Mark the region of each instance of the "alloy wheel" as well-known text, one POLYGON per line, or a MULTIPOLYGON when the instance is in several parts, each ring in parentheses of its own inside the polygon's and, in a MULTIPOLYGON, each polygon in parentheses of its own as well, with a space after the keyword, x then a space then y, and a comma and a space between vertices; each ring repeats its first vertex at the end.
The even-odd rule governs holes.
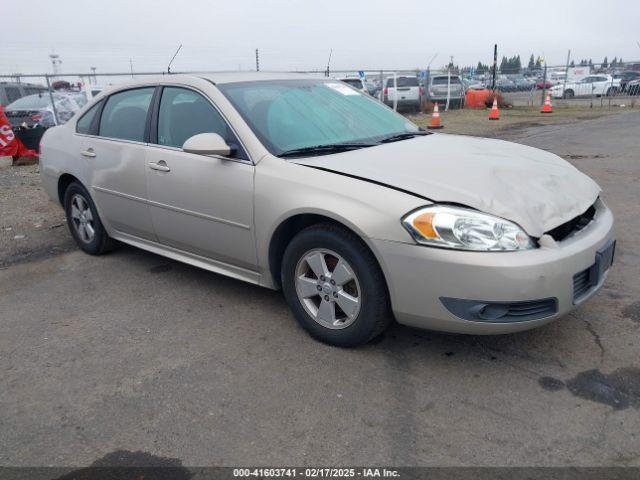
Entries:
POLYGON ((348 327, 355 321, 362 305, 362 295, 359 281, 353 269, 346 260, 333 251, 325 249, 313 249, 304 254, 297 263, 295 285, 298 298, 307 313, 318 323, 324 327, 331 329, 340 329, 348 327))
POLYGON ((81 241, 88 244, 92 242, 95 237, 96 231, 95 233, 94 219, 88 202, 81 194, 74 194, 71 201, 71 217, 74 228, 81 241))

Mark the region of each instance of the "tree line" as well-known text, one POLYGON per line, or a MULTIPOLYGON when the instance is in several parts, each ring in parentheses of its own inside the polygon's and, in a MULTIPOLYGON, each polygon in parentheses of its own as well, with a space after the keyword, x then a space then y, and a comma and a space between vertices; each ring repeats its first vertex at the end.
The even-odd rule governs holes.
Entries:
MULTIPOLYGON (((499 64, 498 71, 501 73, 521 73, 523 68, 520 55, 516 55, 511 57, 507 57, 503 56, 499 64)), ((526 67, 528 71, 539 70, 543 68, 544 62, 543 57, 531 54, 526 67)), ((614 57, 610 63, 605 55, 603 62, 600 65, 601 68, 616 68, 624 65, 622 58, 614 57)), ((572 59, 569 65, 570 67, 583 66, 594 67, 593 59, 582 59, 577 63, 572 59)), ((480 74, 490 72, 493 68, 488 64, 478 62, 475 71, 480 74)), ((471 70, 469 68, 462 70, 471 70)))

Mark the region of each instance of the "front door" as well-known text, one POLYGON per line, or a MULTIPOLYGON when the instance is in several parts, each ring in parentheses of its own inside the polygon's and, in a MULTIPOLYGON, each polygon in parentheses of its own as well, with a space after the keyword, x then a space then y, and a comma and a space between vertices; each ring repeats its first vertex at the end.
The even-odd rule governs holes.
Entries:
POLYGON ((171 247, 232 265, 254 270, 257 264, 253 234, 253 189, 254 167, 239 146, 238 142, 225 120, 209 100, 199 93, 189 89, 177 87, 163 87, 157 122, 157 132, 152 132, 151 138, 155 140, 155 145, 150 145, 147 154, 146 178, 152 222, 159 242, 171 247), (219 133, 230 145, 238 146, 233 158, 198 155, 183 152, 181 148, 185 141, 193 135, 207 132, 219 133))

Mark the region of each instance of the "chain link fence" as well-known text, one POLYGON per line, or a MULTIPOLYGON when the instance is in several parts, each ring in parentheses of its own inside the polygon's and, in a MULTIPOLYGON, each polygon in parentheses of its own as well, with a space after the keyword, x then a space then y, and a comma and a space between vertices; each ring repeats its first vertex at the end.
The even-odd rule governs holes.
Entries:
MULTIPOLYGON (((542 65, 532 68, 493 68, 480 65, 476 68, 461 68, 455 67, 436 69, 366 69, 297 71, 313 76, 328 77, 347 82, 371 95, 395 109, 411 109, 418 110, 437 102, 441 109, 463 108, 469 91, 478 90, 498 91, 506 103, 519 107, 542 105, 548 94, 556 107, 585 106, 596 108, 617 106, 635 107, 640 99, 640 61, 611 64, 585 64, 577 66, 571 64, 550 66, 542 65)), ((65 115, 60 112, 64 104, 53 92, 71 96, 76 107, 80 107, 103 89, 136 78, 169 73, 149 71, 145 72, 83 73, 11 75, 0 75, 0 103, 9 104, 15 97, 20 86, 29 86, 19 91, 42 96, 48 94, 55 123, 63 123, 65 115)), ((183 71, 170 74, 214 74, 220 71, 183 71)))

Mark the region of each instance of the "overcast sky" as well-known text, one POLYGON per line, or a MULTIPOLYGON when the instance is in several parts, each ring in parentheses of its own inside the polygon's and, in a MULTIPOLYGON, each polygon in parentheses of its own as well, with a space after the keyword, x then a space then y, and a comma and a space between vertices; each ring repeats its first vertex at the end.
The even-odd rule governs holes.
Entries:
POLYGON ((163 71, 178 45, 184 44, 172 70, 246 70, 255 68, 255 47, 260 49, 261 70, 302 69, 325 69, 329 50, 333 48, 332 69, 364 69, 425 67, 434 54, 438 54, 431 67, 442 67, 453 54, 455 64, 490 63, 493 44, 498 43, 499 57, 520 54, 525 65, 530 54, 545 55, 548 64, 564 64, 569 48, 573 59, 592 58, 595 63, 616 56, 629 60, 640 60, 640 1, 542 0, 531 1, 385 0, 354 1, 350 0, 234 0, 230 1, 194 0, 108 0, 85 2, 78 0, 30 0, 26 2, 3 1, 0 73, 38 73, 52 70, 48 54, 55 52, 62 58, 61 72, 85 72, 95 66, 98 72, 129 71, 131 59, 135 71, 163 71))

